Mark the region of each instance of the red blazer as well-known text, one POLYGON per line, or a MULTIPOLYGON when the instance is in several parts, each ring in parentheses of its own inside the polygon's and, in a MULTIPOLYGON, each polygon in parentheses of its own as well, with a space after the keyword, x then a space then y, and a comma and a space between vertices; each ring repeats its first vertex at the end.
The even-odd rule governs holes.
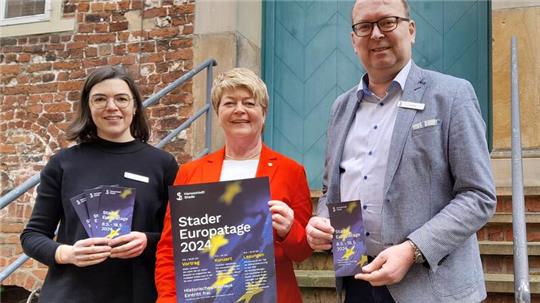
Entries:
MULTIPOLYGON (((294 212, 294 222, 289 233, 285 239, 279 239, 274 229, 274 239, 277 285, 277 298, 279 303, 297 303, 302 302, 301 296, 294 273, 292 261, 299 262, 305 260, 311 255, 312 251, 307 242, 305 227, 312 213, 312 206, 310 200, 310 194, 304 169, 301 165, 263 145, 257 170, 256 177, 268 176, 270 180, 270 192, 272 200, 280 200, 288 204, 294 212)), ((166 213, 161 238, 157 246, 155 279, 158 292, 158 298, 157 303, 176 303, 176 293, 171 221, 169 207, 166 213)), ((211 182, 219 182, 225 151, 222 149, 198 160, 181 165, 175 180, 175 185, 211 182)))

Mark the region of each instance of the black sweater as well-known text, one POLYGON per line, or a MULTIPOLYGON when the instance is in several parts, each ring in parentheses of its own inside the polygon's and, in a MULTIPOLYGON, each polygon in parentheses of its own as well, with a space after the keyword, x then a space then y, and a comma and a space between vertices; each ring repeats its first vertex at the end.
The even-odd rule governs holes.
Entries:
POLYGON ((40 294, 40 302, 52 303, 69 302, 108 303, 155 302, 156 296, 154 281, 155 252, 162 228, 168 198, 167 187, 173 183, 178 166, 172 155, 137 140, 126 143, 115 143, 103 140, 89 143, 83 143, 62 151, 52 157, 41 173, 40 184, 37 189, 37 196, 32 215, 21 236, 21 241, 24 252, 29 256, 50 267, 40 294), (102 185, 114 185, 136 188, 136 197, 133 215, 132 230, 143 232, 147 235, 148 241, 146 249, 140 256, 130 259, 108 259, 100 264, 84 267, 57 264, 55 260, 55 251, 60 244, 72 245, 77 241, 88 237, 69 199, 87 189, 102 185), (125 178, 124 171, 148 177, 150 182, 145 183, 125 178), (59 229, 56 241, 52 240, 59 221, 59 229))

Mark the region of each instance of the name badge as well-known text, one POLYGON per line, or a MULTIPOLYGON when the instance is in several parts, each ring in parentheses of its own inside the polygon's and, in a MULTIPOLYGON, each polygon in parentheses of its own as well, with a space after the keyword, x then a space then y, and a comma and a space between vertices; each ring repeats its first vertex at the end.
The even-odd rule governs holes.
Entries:
POLYGON ((145 176, 140 175, 128 172, 124 172, 124 176, 125 178, 141 182, 145 183, 149 183, 149 178, 145 176))
POLYGON ((425 105, 424 103, 420 103, 405 101, 399 101, 398 103, 398 107, 410 109, 418 110, 422 111, 423 109, 424 111, 425 105))

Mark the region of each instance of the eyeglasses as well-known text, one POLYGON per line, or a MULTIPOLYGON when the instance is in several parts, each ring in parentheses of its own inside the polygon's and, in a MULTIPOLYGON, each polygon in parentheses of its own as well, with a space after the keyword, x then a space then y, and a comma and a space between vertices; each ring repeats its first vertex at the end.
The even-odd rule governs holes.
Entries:
POLYGON ((356 36, 361 37, 365 37, 371 34, 374 26, 376 24, 381 32, 390 32, 396 29, 399 21, 410 21, 410 19, 396 16, 388 16, 390 17, 385 17, 374 22, 360 22, 352 25, 352 29, 356 36))
MULTIPOLYGON (((109 99, 107 96, 99 94, 100 95, 95 95, 90 98, 90 103, 94 108, 98 109, 102 109, 106 107, 108 103, 109 99)), ((114 104, 119 108, 125 108, 130 105, 131 101, 131 97, 129 95, 125 94, 119 94, 112 97, 113 99, 114 104)))

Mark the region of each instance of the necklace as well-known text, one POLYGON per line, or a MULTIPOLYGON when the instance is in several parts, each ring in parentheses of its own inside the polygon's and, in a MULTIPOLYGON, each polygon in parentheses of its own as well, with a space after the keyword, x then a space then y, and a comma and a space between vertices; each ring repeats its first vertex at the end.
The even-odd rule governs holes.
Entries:
POLYGON ((250 160, 259 158, 260 154, 260 151, 257 151, 256 153, 250 156, 242 157, 234 157, 227 154, 225 154, 225 159, 236 160, 250 160))

